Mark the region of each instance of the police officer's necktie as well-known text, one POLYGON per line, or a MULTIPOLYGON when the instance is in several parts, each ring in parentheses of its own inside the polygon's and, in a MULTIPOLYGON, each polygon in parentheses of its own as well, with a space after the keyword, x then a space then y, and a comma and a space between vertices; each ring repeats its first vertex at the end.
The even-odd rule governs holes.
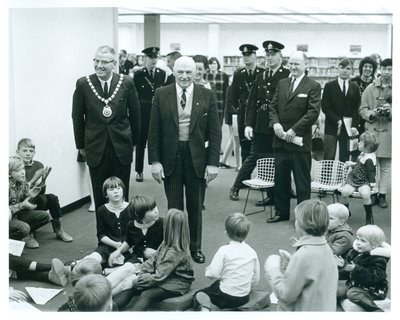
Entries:
POLYGON ((106 81, 104 84, 103 91, 105 96, 108 97, 108 84, 106 81))
POLYGON ((343 93, 346 97, 346 84, 344 80, 343 83, 343 93))
POLYGON ((271 79, 273 75, 273 71, 271 69, 269 72, 269 78, 271 79))
POLYGON ((150 78, 153 79, 154 75, 153 74, 153 70, 150 70, 150 78))
POLYGON ((186 103, 186 93, 185 95, 186 89, 183 89, 182 92, 180 104, 181 104, 182 109, 185 109, 186 103))
POLYGON ((249 76, 251 79, 252 75, 252 70, 249 70, 249 76))

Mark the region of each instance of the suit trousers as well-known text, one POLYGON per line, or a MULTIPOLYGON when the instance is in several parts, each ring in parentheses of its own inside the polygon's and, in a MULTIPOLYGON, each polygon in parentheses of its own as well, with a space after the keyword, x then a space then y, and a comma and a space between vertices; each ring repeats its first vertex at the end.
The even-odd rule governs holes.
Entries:
POLYGON ((144 163, 145 150, 148 138, 148 132, 149 128, 151 104, 147 104, 143 103, 141 105, 141 129, 140 134, 136 148, 135 157, 135 171, 138 173, 143 173, 144 163))
POLYGON ((245 162, 246 158, 250 155, 251 149, 251 141, 248 140, 244 135, 245 126, 244 125, 244 118, 243 120, 241 116, 239 113, 237 118, 238 126, 238 130, 239 140, 241 148, 241 152, 242 164, 245 162))
POLYGON ((172 174, 164 179, 164 187, 168 203, 168 209, 173 208, 184 210, 184 192, 185 190, 186 208, 188 215, 190 234, 190 250, 194 252, 201 249, 202 233, 202 213, 203 191, 205 187, 205 179, 197 177, 193 164, 189 144, 189 142, 185 142, 179 141, 175 162, 175 165, 172 174))
POLYGON ((293 171, 294 180, 297 194, 297 202, 298 204, 305 200, 310 199, 311 191, 311 176, 310 172, 311 168, 311 152, 297 152, 280 149, 275 149, 275 200, 276 214, 284 219, 290 219, 290 202, 291 180, 291 172, 293 171))
POLYGON ((127 165, 123 165, 118 158, 109 137, 108 136, 102 159, 100 163, 97 167, 89 167, 90 175, 91 179, 96 211, 99 207, 107 202, 107 199, 103 196, 103 192, 102 187, 105 180, 111 176, 115 176, 121 179, 125 186, 124 199, 129 202, 129 186, 131 167, 131 162, 127 165))
MULTIPOLYGON (((256 166, 256 163, 258 159, 269 157, 274 157, 272 145, 273 137, 272 135, 267 135, 258 133, 254 133, 254 137, 252 141, 251 150, 250 154, 242 165, 236 178, 233 186, 237 188, 243 188, 246 186, 242 184, 242 181, 251 178, 251 174, 256 166)), ((267 195, 272 198, 274 194, 267 195)))
POLYGON ((335 158, 337 147, 337 142, 339 142, 339 161, 344 162, 349 161, 350 154, 349 147, 349 138, 346 133, 342 134, 347 130, 343 129, 340 131, 342 131, 339 137, 332 135, 325 134, 324 141, 324 160, 335 160, 335 158))

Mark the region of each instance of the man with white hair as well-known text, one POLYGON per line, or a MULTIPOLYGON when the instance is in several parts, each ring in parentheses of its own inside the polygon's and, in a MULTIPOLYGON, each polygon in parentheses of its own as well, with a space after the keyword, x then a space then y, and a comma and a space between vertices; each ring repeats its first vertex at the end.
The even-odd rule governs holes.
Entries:
POLYGON ((201 250, 202 222, 202 203, 203 199, 202 192, 205 183, 215 179, 218 173, 219 154, 221 139, 221 128, 219 122, 216 100, 213 92, 193 83, 196 68, 193 59, 186 56, 176 59, 174 67, 174 75, 177 83, 156 89, 150 120, 148 143, 148 154, 149 162, 152 166, 152 174, 154 179, 160 183, 164 180, 164 187, 168 203, 168 208, 175 208, 183 210, 184 196, 188 215, 190 232, 190 249, 193 260, 198 263, 205 263, 205 257, 201 250))
POLYGON ((276 212, 275 216, 267 220, 268 223, 274 223, 290 219, 290 206, 291 172, 293 171, 297 194, 297 202, 300 203, 305 200, 310 199, 311 187, 311 138, 312 134, 311 130, 312 126, 318 118, 320 112, 321 102, 321 86, 315 81, 309 78, 305 75, 306 63, 306 58, 304 53, 300 51, 296 51, 289 57, 289 65, 291 76, 288 78, 280 80, 277 87, 272 101, 269 107, 270 126, 274 128, 274 134, 273 147, 275 151, 275 202, 276 212), (293 143, 294 137, 302 137, 302 146, 293 143))

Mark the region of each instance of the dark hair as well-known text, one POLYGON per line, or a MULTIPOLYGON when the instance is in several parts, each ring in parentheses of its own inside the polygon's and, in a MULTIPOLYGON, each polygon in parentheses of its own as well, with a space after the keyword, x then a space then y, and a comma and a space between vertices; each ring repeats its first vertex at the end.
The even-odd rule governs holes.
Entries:
POLYGON ((218 71, 221 67, 221 66, 218 59, 215 57, 211 57, 210 59, 209 57, 208 63, 211 64, 215 61, 216 61, 218 66, 218 71))
POLYGON ((145 215, 147 211, 153 210, 156 206, 156 201, 151 197, 147 195, 143 195, 139 194, 134 197, 131 200, 128 207, 128 210, 130 217, 139 223, 142 223, 145 215))
POLYGON ((127 51, 125 49, 121 49, 120 52, 121 52, 126 55, 127 55, 127 51))
POLYGON ((380 65, 381 67, 385 67, 392 66, 392 59, 390 58, 386 58, 388 59, 384 59, 381 63, 380 65))
POLYGON ((106 197, 107 195, 107 189, 110 188, 114 188, 120 186, 121 186, 123 190, 123 194, 125 194, 125 186, 123 182, 120 178, 113 176, 108 178, 104 181, 102 189, 103 193, 103 196, 106 197))
POLYGON ((346 58, 345 58, 341 60, 338 65, 340 66, 338 67, 345 67, 349 66, 352 67, 352 61, 350 59, 346 58))
POLYGON ((374 74, 377 68, 377 64, 376 60, 372 57, 371 56, 367 56, 367 57, 362 58, 359 64, 359 71, 360 77, 362 74, 364 65, 367 64, 371 64, 373 69, 373 71, 372 73, 374 74))
POLYGON ((178 51, 174 51, 169 53, 166 55, 170 57, 174 60, 175 60, 181 57, 183 55, 178 51))
POLYGON ((196 64, 196 62, 199 63, 203 63, 205 70, 208 70, 209 68, 208 64, 208 60, 207 60, 206 56, 202 55, 196 55, 192 58, 196 64))
POLYGON ((246 216, 241 213, 233 213, 226 217, 225 222, 225 229, 230 239, 234 240, 235 241, 241 242, 245 240, 248 234, 250 227, 251 223, 250 222, 246 217, 246 216))

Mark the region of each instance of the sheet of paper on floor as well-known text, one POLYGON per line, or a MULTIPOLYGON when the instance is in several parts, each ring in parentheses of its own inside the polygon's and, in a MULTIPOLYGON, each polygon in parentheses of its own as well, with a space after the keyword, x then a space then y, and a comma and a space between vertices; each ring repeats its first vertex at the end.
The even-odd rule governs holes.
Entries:
POLYGON ((41 312, 41 311, 32 305, 27 302, 23 301, 18 301, 20 302, 14 301, 10 301, 9 304, 9 309, 10 311, 14 311, 33 312, 41 312))
POLYGON ((25 287, 26 290, 32 298, 36 304, 44 305, 46 303, 51 299, 61 292, 63 289, 42 288, 40 287, 25 287))
POLYGON ((25 245, 25 242, 11 239, 9 239, 9 253, 16 256, 21 256, 23 250, 25 245))

